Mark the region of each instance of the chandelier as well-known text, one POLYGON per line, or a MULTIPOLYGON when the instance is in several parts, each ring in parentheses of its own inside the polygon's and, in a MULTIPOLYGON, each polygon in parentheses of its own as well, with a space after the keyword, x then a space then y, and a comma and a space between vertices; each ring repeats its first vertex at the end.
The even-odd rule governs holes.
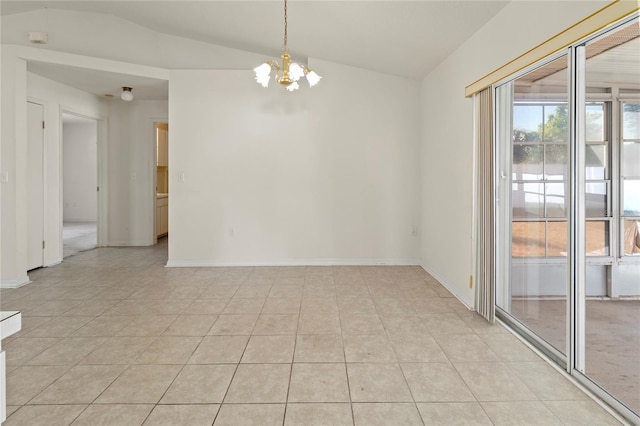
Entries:
POLYGON ((256 81, 264 87, 268 87, 271 72, 275 69, 275 80, 289 91, 293 91, 299 88, 298 80, 304 76, 307 80, 310 87, 314 86, 320 81, 321 77, 316 73, 305 66, 292 61, 287 46, 287 0, 284 0, 284 35, 283 54, 281 55, 282 61, 281 65, 276 59, 264 63, 254 69, 256 81))

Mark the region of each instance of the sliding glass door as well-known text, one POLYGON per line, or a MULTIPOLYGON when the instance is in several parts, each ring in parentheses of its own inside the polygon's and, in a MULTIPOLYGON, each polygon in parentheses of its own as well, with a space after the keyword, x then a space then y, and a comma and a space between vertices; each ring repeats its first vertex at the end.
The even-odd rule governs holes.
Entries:
POLYGON ((496 265, 496 304, 498 317, 512 326, 573 375, 634 421, 640 420, 640 199, 640 40, 640 24, 637 17, 574 45, 495 87, 496 121, 496 146, 495 199, 497 252, 496 265))

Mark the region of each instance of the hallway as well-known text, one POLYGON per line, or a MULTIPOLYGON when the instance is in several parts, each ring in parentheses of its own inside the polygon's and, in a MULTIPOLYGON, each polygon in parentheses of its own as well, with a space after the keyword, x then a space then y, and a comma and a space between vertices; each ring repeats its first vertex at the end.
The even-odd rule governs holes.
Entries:
POLYGON ((616 420, 502 327, 490 325, 459 302, 432 277, 417 266, 179 268, 165 268, 167 245, 166 237, 157 246, 136 248, 101 248, 79 253, 56 266, 33 271, 31 285, 0 292, 2 310, 22 310, 23 331, 2 341, 7 354, 7 400, 9 415, 5 425, 213 425, 290 425, 555 424, 619 424, 616 420))

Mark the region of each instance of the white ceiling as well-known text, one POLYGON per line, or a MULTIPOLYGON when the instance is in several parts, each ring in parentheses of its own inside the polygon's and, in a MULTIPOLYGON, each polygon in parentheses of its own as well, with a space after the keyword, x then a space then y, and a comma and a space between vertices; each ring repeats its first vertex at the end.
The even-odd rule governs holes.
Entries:
MULTIPOLYGON (((288 11, 289 48, 296 57, 312 57, 415 79, 421 79, 485 24, 506 5, 509 1, 483 0, 462 1, 454 0, 443 1, 427 0, 401 1, 397 0, 377 1, 333 1, 289 0, 288 11)), ((271 56, 280 55, 283 35, 283 2, 270 0, 252 1, 192 1, 188 0, 170 1, 12 1, 2 0, 0 14, 9 15, 47 8, 110 14, 155 31, 271 56)))

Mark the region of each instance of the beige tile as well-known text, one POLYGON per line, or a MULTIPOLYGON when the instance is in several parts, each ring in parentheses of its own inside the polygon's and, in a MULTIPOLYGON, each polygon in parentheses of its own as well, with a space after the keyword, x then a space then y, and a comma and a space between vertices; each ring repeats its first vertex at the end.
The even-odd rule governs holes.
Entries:
POLYGON ((161 400, 160 404, 205 404, 220 403, 223 399, 236 369, 236 365, 226 364, 221 364, 217 365, 188 365, 183 368, 169 388, 161 400))
POLYGON ((413 308, 412 301, 414 299, 404 298, 384 298, 376 297, 374 301, 379 314, 387 314, 394 313, 404 315, 417 314, 413 308))
POLYGON ((163 335, 172 336, 197 336, 202 337, 206 335, 218 317, 217 315, 181 315, 164 331, 163 335))
POLYGON ((454 363, 469 362, 485 362, 500 361, 497 356, 476 334, 434 334, 434 338, 445 353, 450 361, 454 363))
POLYGON ((327 425, 338 426, 352 426, 353 422, 351 408, 350 404, 346 403, 287 403, 284 426, 291 426, 305 425, 310 426, 323 426, 327 425))
POLYGON ((277 403, 286 401, 291 365, 289 364, 240 364, 236 372, 224 401, 226 403, 277 403))
POLYGON ((142 424, 154 406, 150 404, 92 404, 73 422, 73 426, 102 426, 125 425, 137 426, 142 424))
POLYGON ((406 382, 398 364, 347 363, 347 370, 352 402, 412 402, 413 400, 406 382))
POLYGON ((501 362, 487 362, 483 363, 463 363, 453 364, 478 401, 504 401, 535 400, 537 399, 534 393, 526 387, 514 373, 509 369, 507 365, 501 362))
POLYGON ((108 339, 103 337, 68 337, 63 339, 34 358, 27 362, 28 365, 73 365, 79 362, 108 339))
POLYGON ((397 361, 394 351, 387 337, 383 335, 345 335, 343 338, 346 361, 351 363, 356 362, 390 362, 392 363, 397 361))
POLYGON ((480 426, 491 426, 492 423, 485 413, 481 406, 476 402, 469 402, 465 403, 416 403, 423 421, 426 426, 434 425, 469 426, 473 425, 480 426))
POLYGON ((256 298, 236 299, 234 298, 229 301, 222 313, 225 314, 256 314, 260 313, 265 302, 265 298, 256 298))
POLYGON ((250 338, 241 360, 242 363, 291 363, 293 359, 294 348, 295 344, 295 336, 257 336, 255 335, 250 338))
POLYGON ((407 364, 400 364, 414 399, 417 402, 458 402, 475 401, 474 396, 453 366, 448 363, 411 363, 407 364))
POLYGON ((158 336, 164 332, 177 317, 177 315, 144 315, 132 317, 131 321, 116 334, 119 336, 158 336))
POLYGON ((220 409, 214 424, 216 426, 281 426, 283 423, 285 408, 285 404, 223 404, 220 409))
POLYGON ((491 420, 494 425, 528 425, 535 426, 543 424, 546 425, 560 425, 564 424, 540 401, 512 401, 510 402, 485 402, 481 403, 482 407, 491 420))
MULTIPOLYGON (((28 317, 21 317, 21 330, 10 337, 14 338, 19 337, 23 337, 33 330, 50 321, 56 317, 36 316, 30 316, 28 317)), ((0 301, 4 296, 0 295, 0 301)), ((0 309, 5 310, 11 310, 9 309, 0 308, 0 309)), ((5 343, 8 341, 4 339, 5 343)))
POLYGON ((310 297, 305 295, 302 300, 301 305, 301 313, 306 314, 335 314, 337 315, 339 311, 338 307, 337 300, 335 296, 331 297, 310 297))
POLYGON ((338 297, 345 297, 366 298, 370 298, 372 294, 370 294, 367 286, 362 282, 359 284, 337 285, 336 290, 338 297))
POLYGON ((6 417, 12 416, 11 415, 19 409, 21 408, 21 406, 9 405, 7 405, 6 408, 6 413, 5 411, 6 417))
POLYGON ((420 415, 414 403, 353 403, 353 413, 356 426, 361 425, 373 426, 402 425, 423 425, 420 415))
POLYGON ((83 316, 76 316, 72 317, 56 317, 26 334, 25 337, 64 337, 68 336, 81 327, 93 319, 93 317, 83 316))
POLYGON ((373 314, 377 315, 377 311, 375 305, 373 301, 370 297, 338 297, 338 302, 339 310, 341 315, 348 314, 367 314, 371 315, 373 314))
POLYGON ((342 337, 339 335, 298 335, 295 348, 294 362, 345 362, 342 337))
POLYGON ((157 405, 153 410, 145 422, 143 426, 174 426, 178 425, 201 426, 211 426, 218 412, 219 408, 219 404, 208 404, 188 405, 157 405))
POLYGON ((307 313, 301 312, 298 327, 298 334, 341 334, 341 331, 338 313, 307 313))
POLYGON ((452 309, 448 303, 442 299, 438 298, 417 298, 412 300, 412 305, 415 310, 419 316, 435 314, 444 313, 448 313, 452 312, 452 309))
POLYGON ((514 362, 508 364, 512 370, 528 388, 532 390, 541 400, 583 400, 588 399, 588 396, 545 362, 539 361, 537 362, 514 362))
POLYGON ((270 293, 271 285, 241 285, 233 296, 233 299, 237 299, 241 298, 246 299, 253 299, 266 298, 270 293))
POLYGON ((251 335, 258 318, 258 315, 220 315, 208 333, 210 335, 251 335))
POLYGON ((41 426, 68 425, 85 409, 86 405, 38 405, 36 406, 23 406, 11 415, 3 424, 3 426, 41 426))
POLYGON ((288 399, 289 402, 349 402, 349 390, 347 380, 345 365, 341 363, 329 364, 311 364, 295 363, 292 368, 288 399))
POLYGON ((36 404, 71 404, 92 403, 123 371, 126 366, 106 365, 98 366, 77 366, 72 368, 46 389, 32 400, 31 403, 36 404))
POLYGON ((100 396, 95 403, 122 403, 145 404, 149 403, 153 404, 157 403, 175 378, 180 370, 182 366, 172 365, 132 365, 119 376, 100 396))
POLYGON ((77 330, 72 335, 75 337, 111 337, 113 336, 127 325, 134 318, 127 316, 99 316, 86 324, 77 330))
POLYGON ((509 333, 488 333, 480 335, 480 337, 491 349, 494 353, 504 361, 536 361, 541 362, 541 358, 514 336, 509 333))
POLYGON ((377 335, 385 334, 385 329, 377 314, 361 314, 341 313, 340 316, 341 326, 343 335, 352 335, 379 334, 377 335))
POLYGON ((288 335, 295 334, 297 330, 298 320, 298 315, 285 315, 263 314, 259 316, 255 329, 253 331, 253 335, 288 335))
POLYGON ((469 311, 460 314, 461 317, 469 327, 473 329, 474 332, 480 335, 485 334, 504 334, 508 333, 506 329, 499 323, 491 324, 485 319, 475 312, 469 311))
POLYGON ((68 370, 68 366, 23 366, 11 371, 6 377, 6 403, 9 405, 24 405, 48 386, 61 376, 68 370))
POLYGON ((566 425, 573 425, 577 426, 584 425, 619 425, 620 423, 612 416, 592 400, 587 400, 583 401, 548 401, 544 402, 547 408, 566 425))
POLYGON ((390 334, 389 339, 400 362, 447 362, 448 360, 443 351, 432 336, 425 334, 390 334))
POLYGON ((430 333, 437 334, 469 334, 473 333, 472 329, 455 313, 435 313, 431 314, 419 314, 430 333))
POLYGON ((270 288, 270 292, 268 296, 270 298, 301 298, 303 293, 303 285, 275 285, 270 288))
POLYGON ((221 314, 228 303, 228 299, 202 299, 202 298, 193 301, 187 308, 184 313, 191 315, 206 315, 221 314))
POLYGON ((82 304, 82 301, 70 300, 51 300, 37 306, 37 308, 27 309, 24 310, 23 315, 27 316, 31 315, 42 316, 56 316, 61 315, 70 310, 82 304))
POLYGON ((152 337, 112 337, 88 356, 80 362, 83 364, 131 364, 151 343, 155 339, 152 337))
POLYGON ((135 364, 185 364, 191 357, 202 338, 198 337, 186 337, 160 336, 153 341, 134 361, 135 364))
POLYGON ((389 334, 429 334, 429 330, 421 318, 417 314, 391 313, 392 314, 381 315, 382 321, 389 334))
POLYGON ((87 301, 67 311, 62 315, 67 316, 91 316, 93 317, 101 315, 114 306, 119 302, 112 300, 104 300, 96 299, 94 300, 87 301))
POLYGON ((299 298, 281 297, 277 298, 273 298, 269 297, 266 301, 264 305, 263 304, 262 314, 296 314, 300 313, 301 299, 299 298))
POLYGON ((231 299, 240 286, 238 285, 215 285, 217 286, 212 286, 206 289, 200 296, 202 298, 229 299, 231 299))
POLYGON ((5 339, 1 346, 6 353, 6 365, 9 367, 22 365, 47 349, 53 346, 62 339, 60 338, 17 338, 10 340, 5 339))
POLYGON ((207 364, 230 363, 238 363, 242 356, 250 336, 205 336, 189 360, 188 364, 207 364))

